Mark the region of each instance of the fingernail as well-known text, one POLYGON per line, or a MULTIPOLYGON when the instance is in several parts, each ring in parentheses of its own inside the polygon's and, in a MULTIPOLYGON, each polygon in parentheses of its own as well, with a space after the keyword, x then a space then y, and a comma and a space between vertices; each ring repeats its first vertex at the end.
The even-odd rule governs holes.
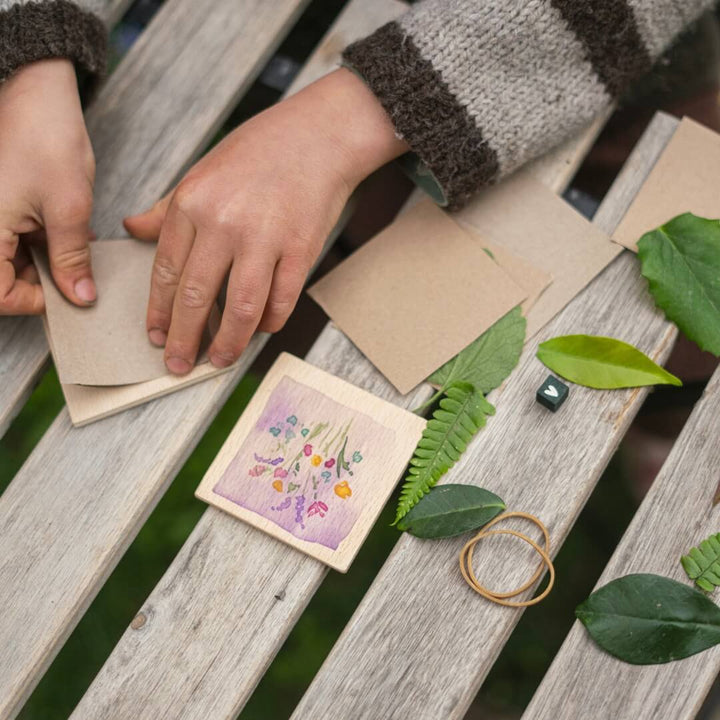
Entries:
POLYGON ((210 354, 210 360, 211 364, 218 368, 223 368, 227 367, 232 364, 233 360, 230 358, 222 356, 218 354, 210 354))
POLYGON ((149 330, 148 335, 151 343, 158 347, 164 347, 166 343, 167 339, 167 333, 159 328, 153 328, 149 330))
POLYGON ((191 367, 190 363, 185 359, 177 357, 170 357, 166 359, 166 365, 170 371, 174 374, 182 375, 187 373, 190 371, 191 367))
POLYGON ((88 278, 82 278, 75 283, 74 288, 75 295, 84 303, 91 304, 95 302, 97 297, 96 287, 92 279, 88 278))

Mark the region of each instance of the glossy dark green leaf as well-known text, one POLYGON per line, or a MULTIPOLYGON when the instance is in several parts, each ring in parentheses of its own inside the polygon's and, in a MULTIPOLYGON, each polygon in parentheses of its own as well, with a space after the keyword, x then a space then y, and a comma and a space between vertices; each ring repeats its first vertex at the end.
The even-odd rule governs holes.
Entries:
POLYGON ((574 383, 597 389, 612 389, 661 384, 682 385, 680 380, 653 361, 634 346, 613 338, 585 335, 570 335, 553 338, 540 344, 536 356, 550 369, 562 377, 574 383))
POLYGON ((401 491, 394 524, 398 523, 410 510, 438 481, 455 463, 466 448, 471 439, 486 422, 487 415, 494 414, 495 408, 470 383, 458 382, 447 388, 446 395, 440 402, 439 407, 427 423, 409 466, 407 475, 401 491))
POLYGON ((642 266, 642 275, 647 279, 650 291, 656 303, 687 337, 697 343, 700 348, 720 357, 720 221, 702 218, 686 212, 643 236, 638 243, 638 253, 642 266))
POLYGON ((413 507, 397 524, 397 528, 421 538, 438 538, 455 536, 482 527, 505 509, 505 503, 496 495, 478 486, 455 484, 447 484, 434 488, 413 507))
POLYGON ((665 663, 687 657, 720 643, 720 609, 702 593, 692 587, 661 576, 649 574, 632 574, 610 582, 596 591, 576 608, 576 615, 599 646, 616 657, 629 663, 642 665, 665 663))

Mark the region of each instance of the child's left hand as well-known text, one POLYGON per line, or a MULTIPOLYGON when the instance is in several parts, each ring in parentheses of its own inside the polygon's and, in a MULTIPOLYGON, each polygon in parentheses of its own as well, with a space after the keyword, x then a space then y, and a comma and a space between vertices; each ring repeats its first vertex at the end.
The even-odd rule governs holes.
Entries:
POLYGON ((174 191, 145 213, 125 220, 128 231, 139 238, 158 241, 146 324, 152 343, 165 347, 165 361, 170 372, 183 375, 193 367, 208 316, 225 279, 229 275, 227 297, 220 328, 209 349, 211 363, 221 368, 233 363, 245 348, 256 329, 272 332, 280 330, 294 307, 309 272, 351 192, 369 173, 407 149, 395 135, 391 122, 370 90, 352 72, 341 68, 243 124, 189 170, 174 191))

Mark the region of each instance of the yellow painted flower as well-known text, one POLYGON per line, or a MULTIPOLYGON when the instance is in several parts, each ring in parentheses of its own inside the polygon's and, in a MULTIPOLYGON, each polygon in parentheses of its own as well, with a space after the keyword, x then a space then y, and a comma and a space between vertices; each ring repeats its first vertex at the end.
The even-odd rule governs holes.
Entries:
POLYGON ((352 495, 352 491, 347 481, 343 481, 334 486, 334 491, 340 498, 345 499, 352 495))
POLYGON ((314 466, 319 466, 322 462, 322 458, 321 456, 316 454, 312 456, 311 460, 311 464, 314 466))

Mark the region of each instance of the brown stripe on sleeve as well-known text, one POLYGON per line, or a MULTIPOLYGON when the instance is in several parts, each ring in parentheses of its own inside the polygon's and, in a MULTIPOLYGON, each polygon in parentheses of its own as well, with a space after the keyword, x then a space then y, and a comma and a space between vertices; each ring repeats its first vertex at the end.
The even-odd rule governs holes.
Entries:
POLYGON ((589 61, 611 95, 618 98, 636 78, 649 70, 653 64, 643 41, 633 11, 625 0, 551 0, 551 4, 559 11, 570 28, 586 47, 589 61))
POLYGON ((107 30, 99 18, 69 0, 46 0, 14 5, 8 9, 0 11, 0 82, 4 81, 21 67, 35 61, 52 58, 67 58, 74 63, 78 71, 81 88, 89 95, 105 70, 106 58, 107 30))
POLYGON ((498 160, 495 152, 488 144, 473 119, 452 93, 430 62, 422 57, 411 36, 405 33, 395 21, 382 27, 369 37, 346 48, 343 54, 344 61, 362 77, 387 111, 396 129, 433 176, 445 194, 446 203, 452 207, 459 206, 481 187, 493 181, 498 176, 498 160))

